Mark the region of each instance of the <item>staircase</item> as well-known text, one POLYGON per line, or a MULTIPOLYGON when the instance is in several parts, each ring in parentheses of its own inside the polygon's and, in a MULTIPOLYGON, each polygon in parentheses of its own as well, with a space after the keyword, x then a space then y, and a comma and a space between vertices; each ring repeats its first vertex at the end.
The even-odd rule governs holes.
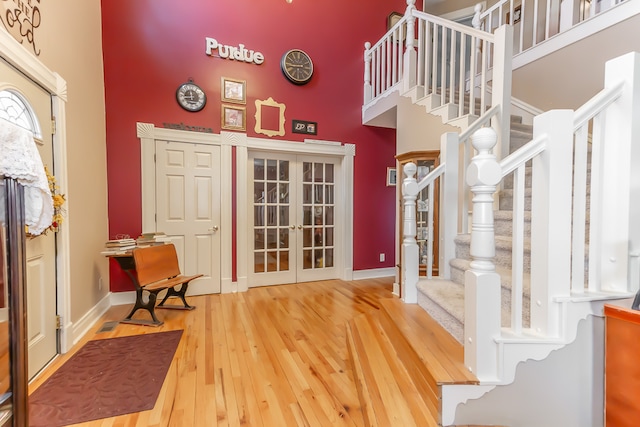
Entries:
MULTIPOLYGON (((383 313, 353 320, 349 328, 349 342, 362 402, 371 425, 427 425, 425 410, 439 425, 453 425, 456 420, 471 420, 536 427, 543 425, 597 425, 602 403, 601 388, 594 384, 593 396, 582 395, 580 384, 584 381, 595 384, 604 367, 596 359, 583 361, 602 347, 602 332, 596 325, 605 301, 630 299, 640 285, 640 228, 635 225, 640 214, 640 195, 635 184, 640 178, 633 170, 640 159, 640 131, 631 126, 640 113, 640 54, 628 54, 607 62, 604 89, 576 110, 554 110, 526 118, 531 127, 511 117, 512 104, 525 105, 511 98, 511 55, 514 37, 511 26, 501 26, 492 35, 416 11, 413 0, 408 0, 405 16, 376 45, 365 45, 365 63, 363 123, 372 124, 402 95, 461 131, 442 135, 440 165, 418 183, 415 178, 416 166, 410 163, 403 169, 402 192, 404 203, 401 286, 405 312, 393 312, 385 306, 383 313), (429 263, 426 278, 419 278, 415 220, 416 198, 426 188, 431 196, 439 193, 439 277, 434 277, 429 263), (553 384, 567 366, 580 366, 582 371, 558 385, 568 395, 581 395, 580 399, 564 410, 558 409, 553 390, 539 392, 535 411, 528 416, 516 406, 527 399, 531 381, 553 384), (473 381, 466 377, 440 378, 431 360, 450 361, 475 375, 473 381), (445 335, 464 348, 461 358, 457 348, 429 337, 445 335), (584 419, 574 415, 587 406, 597 408, 584 419), (429 324, 412 316, 426 316, 438 322, 429 324), (397 406, 408 418, 394 418, 397 406), (552 424, 560 419, 569 420, 563 424, 552 424), (522 372, 535 372, 529 379, 522 372)), ((434 228, 433 211, 430 204, 427 228, 434 228)), ((514 4, 504 0, 500 4, 508 4, 513 17, 514 4)))
MULTIPOLYGON (((455 236, 456 258, 450 261, 450 279, 433 277, 429 280, 421 280, 418 284, 418 304, 423 308, 459 342, 463 343, 464 333, 464 290, 465 272, 470 269, 470 233, 455 236)), ((507 179, 500 194, 499 210, 494 211, 496 253, 495 262, 497 271, 500 276, 501 292, 501 326, 510 327, 511 317, 512 247, 513 187, 513 179, 507 179)), ((525 245, 524 270, 526 274, 524 278, 523 311, 524 315, 523 326, 530 327, 530 260, 531 200, 529 191, 529 197, 525 198, 525 219, 524 223, 525 245)), ((521 123, 521 118, 512 116, 509 149, 510 154, 533 139, 533 126, 521 123)), ((526 189, 531 187, 531 166, 527 170, 526 189)))

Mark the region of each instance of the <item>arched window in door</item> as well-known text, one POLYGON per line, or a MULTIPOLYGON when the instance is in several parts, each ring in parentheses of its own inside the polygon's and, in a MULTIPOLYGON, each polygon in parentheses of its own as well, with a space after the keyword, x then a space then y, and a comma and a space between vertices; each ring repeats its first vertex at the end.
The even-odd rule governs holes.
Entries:
POLYGON ((33 110, 24 97, 16 91, 10 89, 0 90, 0 118, 4 119, 16 125, 32 132, 35 139, 42 139, 41 129, 33 110))

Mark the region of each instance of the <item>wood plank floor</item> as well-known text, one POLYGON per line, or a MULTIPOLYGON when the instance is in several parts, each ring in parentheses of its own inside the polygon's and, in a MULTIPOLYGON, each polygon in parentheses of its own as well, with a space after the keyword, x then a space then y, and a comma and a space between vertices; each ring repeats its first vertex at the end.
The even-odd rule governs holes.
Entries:
POLYGON ((348 356, 346 341, 346 322, 359 314, 379 309, 381 299, 395 298, 391 293, 393 279, 389 278, 346 282, 337 280, 251 289, 245 293, 190 297, 189 302, 198 308, 192 311, 161 310, 158 315, 166 324, 157 328, 119 323, 113 332, 96 333, 103 322, 118 320, 126 315, 131 306, 113 306, 89 334, 67 354, 56 359, 29 387, 31 393, 88 340, 183 329, 183 337, 155 408, 149 411, 79 424, 85 426, 230 426, 363 426, 364 422, 348 356))

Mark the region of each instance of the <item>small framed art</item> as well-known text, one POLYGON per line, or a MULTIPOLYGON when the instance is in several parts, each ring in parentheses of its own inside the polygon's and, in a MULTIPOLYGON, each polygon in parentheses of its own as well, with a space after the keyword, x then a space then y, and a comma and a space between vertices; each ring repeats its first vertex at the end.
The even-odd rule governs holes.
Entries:
POLYGON ((238 80, 225 77, 221 77, 221 98, 223 102, 226 102, 242 104, 246 104, 246 80, 238 80))
POLYGON ((387 170, 387 174, 386 185, 389 186, 395 186, 397 181, 396 170, 396 168, 388 167, 387 170))
POLYGON ((246 131, 246 107, 235 106, 227 105, 222 105, 221 114, 221 128, 228 130, 233 130, 246 131))

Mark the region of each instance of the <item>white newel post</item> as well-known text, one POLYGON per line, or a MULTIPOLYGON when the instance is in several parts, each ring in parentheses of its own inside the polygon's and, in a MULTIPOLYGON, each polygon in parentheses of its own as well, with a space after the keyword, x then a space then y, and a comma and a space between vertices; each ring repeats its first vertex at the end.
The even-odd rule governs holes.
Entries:
POLYGON ((417 171, 417 166, 413 163, 407 163, 403 168, 403 174, 406 176, 403 180, 402 189, 404 210, 403 223, 403 233, 402 256, 401 262, 402 266, 402 300, 406 303, 417 304, 417 288, 419 273, 419 251, 416 239, 416 202, 418 191, 418 187, 415 175, 417 171))
POLYGON ((469 270, 465 273, 465 295, 464 354, 465 364, 477 377, 480 381, 493 381, 498 379, 498 347, 496 341, 500 334, 501 322, 501 303, 500 276, 495 270, 494 260, 495 254, 495 240, 493 210, 493 195, 502 176, 501 168, 492 151, 497 142, 497 136, 493 128, 481 128, 472 135, 472 144, 479 153, 472 159, 467 171, 467 182, 473 194, 473 206, 470 255, 472 259, 469 270))
POLYGON ((417 81, 417 52, 415 48, 415 24, 416 20, 413 16, 413 12, 415 9, 415 0, 407 0, 407 6, 405 14, 407 27, 406 42, 406 49, 404 53, 404 64, 403 87, 403 92, 407 92, 415 86, 417 81))
POLYGON ((472 27, 478 30, 481 30, 481 13, 483 8, 483 4, 481 3, 477 3, 474 8, 474 16, 472 19, 472 27))
POLYGON ((371 72, 371 64, 372 58, 370 50, 371 46, 371 42, 366 42, 364 46, 365 47, 364 56, 364 104, 366 105, 372 98, 371 72))
MULTIPOLYGON (((624 291, 636 291, 638 283, 629 284, 629 256, 640 251, 640 154, 640 68, 640 54, 633 52, 609 61, 605 68, 605 87, 609 88, 624 80, 625 86, 620 98, 610 105, 606 112, 603 140, 605 145, 601 150, 603 155, 602 168, 601 200, 596 207, 601 210, 599 236, 592 236, 599 243, 594 247, 599 249, 599 253, 591 253, 590 257, 598 258, 601 266, 600 277, 596 278, 605 290, 624 291)), ((595 207, 592 195, 591 203, 592 215, 595 207)))
POLYGON ((441 161, 446 167, 444 173, 444 180, 441 180, 440 189, 440 212, 447 213, 439 216, 440 237, 439 240, 439 274, 441 278, 450 279, 450 261, 455 258, 455 244, 454 240, 458 232, 459 210, 459 134, 454 132, 449 132, 442 135, 441 140, 441 150, 440 155, 441 161))

